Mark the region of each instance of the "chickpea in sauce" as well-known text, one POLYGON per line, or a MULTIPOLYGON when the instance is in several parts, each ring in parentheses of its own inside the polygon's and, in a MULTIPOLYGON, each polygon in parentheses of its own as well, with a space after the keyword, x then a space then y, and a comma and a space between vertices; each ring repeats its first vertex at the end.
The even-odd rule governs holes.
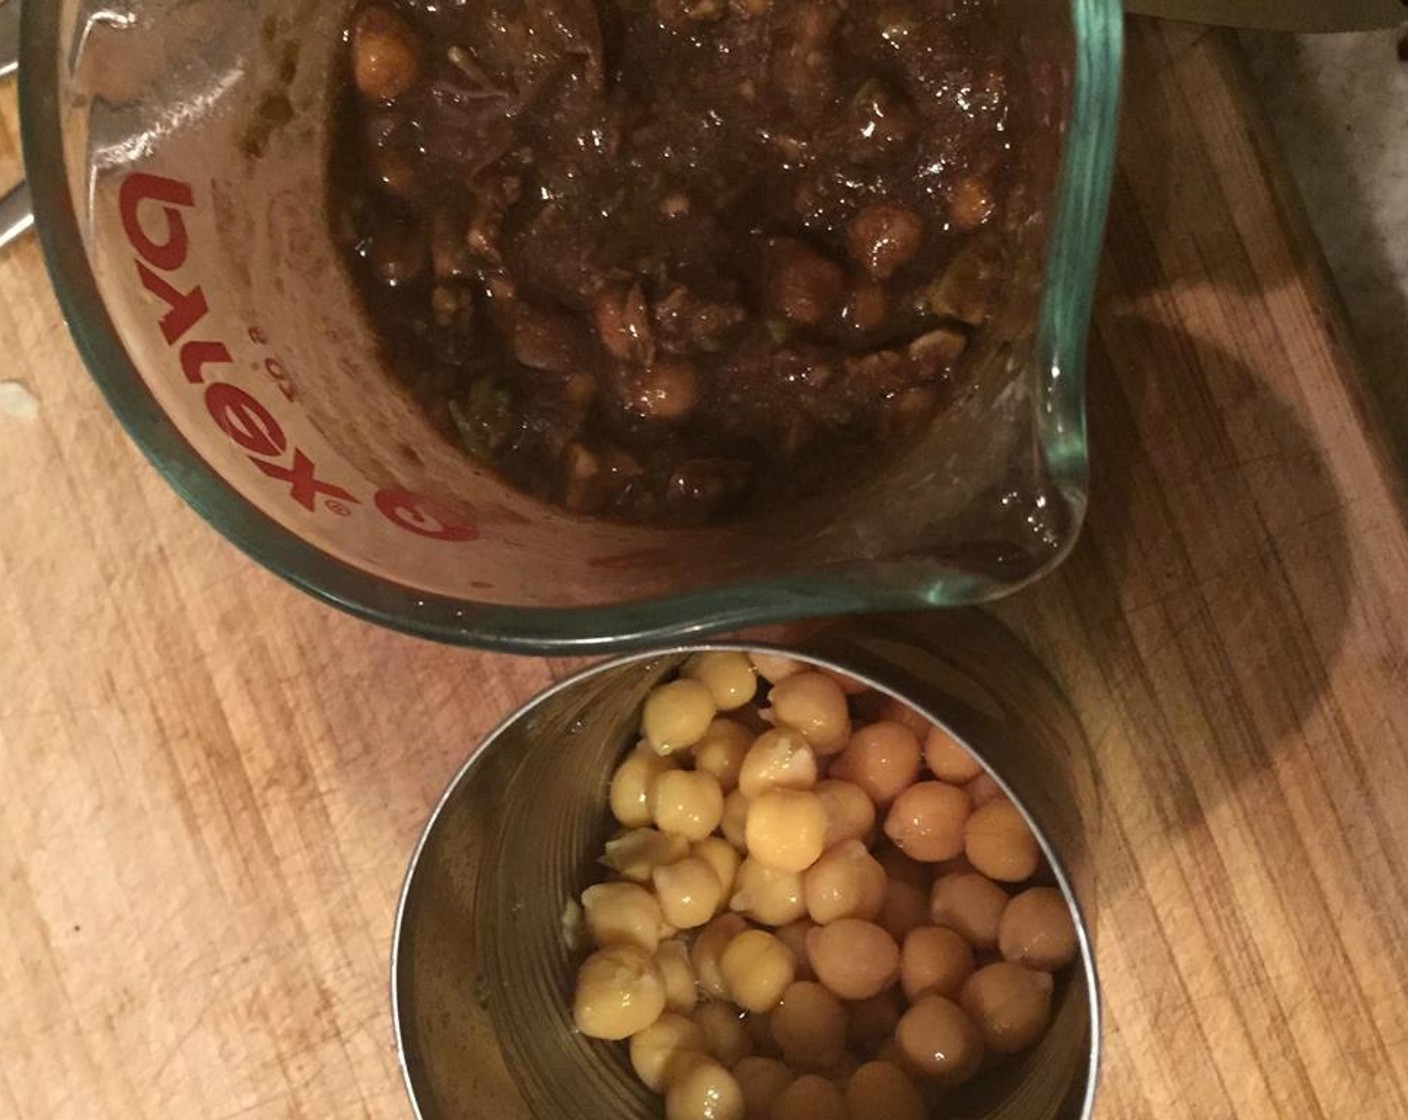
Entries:
POLYGON ((577 514, 664 525, 698 525, 837 492, 901 451, 965 388, 965 356, 1003 292, 1003 230, 1018 224, 1015 145, 1027 109, 1017 51, 987 0, 930 8, 915 0, 493 0, 467 5, 415 0, 364 0, 346 30, 345 94, 336 102, 330 220, 390 366, 444 434, 515 487, 577 514))

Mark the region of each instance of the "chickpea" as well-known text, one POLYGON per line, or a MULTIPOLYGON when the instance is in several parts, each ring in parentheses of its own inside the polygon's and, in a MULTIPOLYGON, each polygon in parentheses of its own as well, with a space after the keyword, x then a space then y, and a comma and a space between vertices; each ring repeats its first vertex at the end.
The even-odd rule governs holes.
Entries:
POLYGON ((654 817, 657 827, 665 832, 680 835, 691 841, 698 841, 712 834, 722 820, 724 796, 718 781, 713 775, 699 771, 669 770, 658 777, 653 788, 654 817))
POLYGON ((744 757, 739 776, 739 788, 746 797, 753 798, 771 788, 811 790, 817 782, 818 772, 816 754, 800 733, 790 728, 776 728, 760 735, 744 757))
POLYGON ((779 314, 792 321, 807 326, 814 326, 823 322, 841 305, 845 292, 845 274, 839 265, 799 242, 781 240, 770 246, 768 292, 770 306, 779 314))
POLYGON ((990 219, 997 207, 990 186, 981 178, 971 176, 960 180, 954 185, 951 195, 949 217, 949 224, 953 229, 964 232, 974 229, 990 219))
POLYGON ((825 847, 830 849, 847 840, 864 840, 874 826, 876 816, 874 804, 862 788, 848 781, 828 778, 815 785, 814 791, 821 800, 828 819, 825 847))
POLYGON ((735 892, 730 902, 731 908, 761 923, 776 927, 785 925, 804 916, 806 912, 802 878, 798 873, 782 870, 765 864, 750 856, 743 861, 739 868, 735 883, 735 892))
POLYGON ((703 1052, 705 1042, 703 1031, 693 1020, 667 1010, 655 1022, 630 1038, 629 1055, 632 1067, 643 1084, 656 1093, 663 1093, 675 1072, 682 1072, 682 1064, 678 1060, 682 1055, 703 1052))
POLYGON ((904 1065, 918 1074, 943 1086, 956 1086, 968 1081, 978 1070, 984 1054, 982 1035, 972 1019, 958 1004, 943 996, 927 995, 911 1006, 900 1019, 895 1037, 904 1065))
POLYGON ((624 1039, 651 1025, 665 1009, 665 993, 663 979, 650 954, 635 945, 619 944, 602 949, 588 957, 578 972, 574 1002, 574 1021, 581 1032, 590 1037, 612 1040, 624 1039))
POLYGON ((796 958, 787 945, 774 934, 763 930, 747 930, 735 937, 724 950, 720 960, 721 971, 732 1000, 747 1011, 758 1013, 770 1011, 780 1000, 784 991, 795 980, 796 958))
POLYGON ((750 804, 745 829, 745 837, 750 858, 783 871, 800 873, 816 862, 823 852, 828 818, 821 800, 814 793, 792 789, 774 788, 757 795, 750 804))
POLYGON ((691 746, 703 738, 716 715, 716 710, 712 695, 707 687, 697 680, 679 679, 656 687, 646 696, 642 716, 642 733, 653 750, 659 755, 668 755, 691 746))
POLYGON ((721 906, 732 894, 741 857, 738 851, 724 839, 716 836, 711 836, 695 842, 690 849, 690 856, 706 863, 714 873, 721 886, 721 906))
POLYGON ((888 878, 886 882, 884 899, 877 923, 901 943, 911 931, 928 924, 930 920, 930 903, 928 891, 896 878, 888 878))
POLYGON ((753 1051, 752 1039, 740 1012, 729 1003, 712 1001, 705 1003, 696 1010, 695 1020, 703 1032, 705 1052, 725 1066, 730 1068, 743 1058, 751 1055, 753 1051))
POLYGON ((694 747, 693 753, 696 770, 713 775, 726 795, 737 788, 743 762, 754 740, 753 733, 736 721, 720 717, 713 721, 705 735, 694 747))
POLYGON ((1050 972, 1063 968, 1074 960, 1078 949, 1076 930, 1071 910, 1060 890, 1048 887, 1035 887, 1022 892, 1011 899, 1003 913, 998 928, 998 946, 1005 959, 1035 969, 1050 972))
POLYGON ((690 363, 681 359, 661 357, 650 368, 633 370, 627 377, 623 386, 625 407, 631 412, 647 420, 655 420, 669 423, 684 419, 695 409, 700 399, 699 380, 695 367, 690 363))
POLYGON ((924 229, 922 219, 906 207, 894 203, 878 202, 867 205, 852 219, 847 228, 847 244, 852 256, 870 275, 879 280, 887 279, 916 256, 922 243, 924 229))
POLYGON ((689 947, 676 937, 661 942, 655 953, 654 960, 661 973, 665 989, 667 1009, 671 1011, 686 1014, 692 1011, 697 1001, 697 982, 693 965, 690 960, 689 947))
POLYGON ((414 33, 404 20, 387 9, 373 6, 361 12, 352 26, 351 41, 353 77, 359 92, 368 98, 376 100, 391 100, 407 92, 416 82, 420 74, 421 48, 414 33))
POLYGON ((787 677, 804 671, 808 668, 805 663, 779 654, 762 651, 755 651, 748 654, 750 661, 760 676, 774 685, 787 677))
POLYGON ((741 1090, 745 1107, 745 1120, 771 1120, 773 1106, 780 1095, 792 1082, 794 1076, 782 1062, 773 1058, 753 1056, 742 1059, 732 1070, 741 1090))
POLYGON ((673 761, 659 756, 648 750, 637 749, 625 758, 615 771, 610 783, 609 802, 612 813, 622 825, 633 828, 648 825, 652 822, 654 804, 653 793, 655 781, 665 772, 674 767, 673 761))
POLYGON ((752 700, 757 690, 757 674, 746 653, 731 651, 717 651, 696 654, 687 661, 682 671, 684 676, 702 682, 709 690, 719 711, 733 711, 752 700))
POLYGON ((930 901, 930 917, 934 924, 952 929, 962 935, 976 950, 990 950, 997 946, 1001 918, 1010 900, 1004 890, 985 876, 975 872, 957 872, 940 877, 934 884, 930 901))
POLYGON ((660 907, 666 921, 677 929, 691 929, 704 925, 719 911, 724 897, 722 886, 710 865, 701 859, 689 857, 676 863, 655 868, 652 877, 660 907))
POLYGON ((796 963, 796 975, 798 979, 816 979, 807 955, 806 944, 807 935, 815 923, 804 917, 777 927, 774 932, 793 952, 796 963))
POLYGON ((976 971, 962 987, 959 999, 963 1008, 977 1025, 988 1048, 999 1054, 1014 1054, 1035 1044, 1043 1035, 1049 1022, 1053 980, 1049 974, 1031 970, 1007 961, 999 961, 976 971))
POLYGON ((821 984, 807 981, 796 981, 784 992, 782 1000, 772 1014, 773 1033, 787 1063, 794 1067, 809 1069, 824 1069, 834 1065, 844 1052, 846 1037, 846 1016, 840 1001, 821 984))
POLYGON ((725 839, 738 851, 746 851, 746 822, 750 804, 749 799, 739 790, 735 790, 726 795, 720 829, 725 839))
POLYGON ((772 1120, 847 1120, 847 1107, 842 1091, 828 1079, 815 1074, 805 1074, 788 1086, 777 1099, 772 1114, 772 1120))
POLYGON ((933 725, 929 720, 911 706, 894 697, 885 697, 880 706, 878 718, 883 721, 898 722, 911 731, 919 742, 924 741, 933 725))
POLYGON ((690 950, 690 958, 699 986, 707 996, 717 999, 728 999, 728 993, 721 969, 722 952, 735 936, 749 928, 747 921, 737 913, 724 913, 712 919, 695 938, 690 950))
POLYGON ((600 863, 632 882, 643 883, 650 882, 654 867, 676 862, 688 855, 688 841, 682 836, 664 833, 652 828, 640 828, 625 832, 607 841, 600 863))
POLYGON ((861 787, 877 805, 885 805, 892 801, 914 782, 919 772, 921 751, 919 741, 910 730, 897 722, 881 721, 855 730, 844 750, 831 766, 829 776, 849 781, 861 787))
POLYGON ((886 880, 884 869, 869 853, 860 840, 848 840, 825 852, 803 876, 804 897, 810 917, 818 924, 826 924, 843 918, 856 917, 872 921, 878 916, 884 903, 886 880))
POLYGON ((892 1036, 904 1006, 897 990, 892 988, 867 999, 848 1003, 846 1007, 848 1026, 846 1039, 853 1050, 867 1052, 892 1036))
POLYGON ((996 881, 1021 883, 1037 871, 1040 861, 1040 853, 1037 841, 1020 810, 1008 800, 995 800, 973 812, 966 825, 964 851, 974 868, 996 881))
POLYGON ((898 976, 900 953, 894 939, 879 926, 861 919, 845 918, 824 926, 818 926, 809 932, 807 942, 809 960, 821 983, 838 996, 848 1000, 862 1000, 878 994, 891 986, 898 976))
POLYGON ((642 887, 630 882, 611 882, 593 885, 583 892, 582 903, 588 931, 597 947, 621 944, 635 945, 652 955, 659 945, 663 921, 661 905, 651 893, 642 887))
POLYGON ((692 1064, 669 1084, 665 1099, 665 1120, 744 1120, 744 1104, 741 1090, 735 1078, 722 1066, 714 1062, 700 1061, 692 1064))
POLYGON ((862 334, 876 330, 883 325, 889 310, 889 301, 884 287, 872 279, 861 278, 851 285, 843 312, 843 319, 854 330, 862 334))
POLYGON ((846 1098, 850 1120, 925 1120, 927 1113, 924 1098, 905 1072, 897 1065, 884 1061, 873 1061, 865 1064, 855 1071, 846 1086, 846 1098))
MULTIPOLYGON (((940 782, 918 782, 902 792, 894 801, 884 821, 884 833, 907 855, 922 862, 935 862, 953 858, 965 850, 965 827, 971 807, 966 794, 961 788, 940 782)), ((667 779, 674 775, 663 775, 656 788, 667 779)))
POLYGON ((901 951, 900 980, 905 996, 913 1003, 929 993, 953 998, 974 970, 974 955, 971 947, 959 933, 943 927, 925 926, 914 930, 906 937, 901 951))
POLYGON ((994 800, 1005 798, 1005 795, 993 776, 984 772, 965 785, 965 789, 968 793, 971 801, 975 808, 983 806, 994 800))
POLYGON ((817 754, 823 756, 839 753, 845 746, 850 734, 850 722, 846 696, 835 681, 821 672, 808 671, 792 675, 772 688, 768 697, 775 719, 780 723, 798 730, 817 754))
POLYGON ((937 779, 956 785, 963 785, 971 781, 984 772, 980 763, 951 735, 941 727, 933 726, 924 740, 924 761, 937 779))

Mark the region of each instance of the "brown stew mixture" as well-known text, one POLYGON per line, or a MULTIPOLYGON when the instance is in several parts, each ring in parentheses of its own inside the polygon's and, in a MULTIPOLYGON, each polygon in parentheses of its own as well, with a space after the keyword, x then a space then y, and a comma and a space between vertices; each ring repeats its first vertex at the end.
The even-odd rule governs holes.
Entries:
POLYGON ((960 385, 956 370, 1002 279, 1000 231, 1017 157, 1010 140, 1020 124, 1018 71, 986 0, 380 0, 358 8, 348 32, 347 95, 340 102, 333 182, 335 224, 391 363, 445 430, 516 486, 573 511, 638 522, 694 524, 813 496, 874 468, 934 418, 960 385))

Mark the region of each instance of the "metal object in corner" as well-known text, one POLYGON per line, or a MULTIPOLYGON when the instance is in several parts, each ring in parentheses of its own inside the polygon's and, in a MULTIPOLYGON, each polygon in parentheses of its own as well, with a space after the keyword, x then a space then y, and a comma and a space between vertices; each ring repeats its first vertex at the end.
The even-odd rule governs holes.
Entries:
MULTIPOLYGON (((22 182, 0 198, 0 250, 33 227, 32 200, 27 183, 22 182)), ((18 68, 20 16, 20 0, 0 0, 0 79, 12 75, 18 68)))

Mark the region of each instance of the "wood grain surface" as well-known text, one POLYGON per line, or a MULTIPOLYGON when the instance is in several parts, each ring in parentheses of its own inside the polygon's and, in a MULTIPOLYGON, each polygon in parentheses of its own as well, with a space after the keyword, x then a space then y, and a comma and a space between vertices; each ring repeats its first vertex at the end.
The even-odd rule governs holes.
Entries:
MULTIPOLYGON (((1408 1115, 1408 659, 1408 542, 1401 491, 1360 384, 1335 301, 1224 35, 1133 23, 1127 121, 1091 361, 1094 509, 1083 543, 1060 574, 997 609, 1058 674, 1088 728, 1103 785, 1098 941, 1108 1018, 1100 1120, 1252 1118, 1395 1120, 1408 1115)), ((408 1117, 391 1041, 386 976, 394 904, 407 856, 431 803, 483 730, 563 667, 446 649, 376 630, 311 601, 248 562, 177 500, 122 433, 79 364, 30 241, 0 259, 0 381, 21 381, 38 402, 33 418, 0 402, 0 1117, 256 1120, 408 1117)), ((12 99, 0 105, 0 184, 17 166, 12 99)))

